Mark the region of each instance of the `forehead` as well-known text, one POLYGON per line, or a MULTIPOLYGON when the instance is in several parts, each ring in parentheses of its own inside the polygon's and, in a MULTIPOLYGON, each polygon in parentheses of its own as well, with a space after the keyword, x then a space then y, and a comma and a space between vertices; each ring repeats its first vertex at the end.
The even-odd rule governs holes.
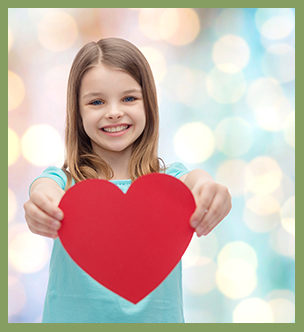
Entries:
POLYGON ((101 65, 95 66, 87 71, 83 76, 81 81, 80 92, 84 92, 85 90, 89 90, 103 87, 103 89, 109 88, 113 88, 117 89, 121 88, 125 89, 126 87, 131 88, 141 88, 135 79, 128 73, 124 71, 119 69, 113 68, 100 64, 101 65))

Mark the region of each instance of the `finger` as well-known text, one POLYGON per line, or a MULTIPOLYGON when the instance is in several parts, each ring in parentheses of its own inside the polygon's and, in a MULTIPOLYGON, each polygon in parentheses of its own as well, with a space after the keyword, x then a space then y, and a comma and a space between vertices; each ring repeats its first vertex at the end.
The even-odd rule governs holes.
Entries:
POLYGON ((206 235, 210 233, 225 217, 229 212, 231 208, 231 203, 229 199, 225 199, 224 204, 220 196, 216 196, 212 204, 208 213, 199 225, 197 226, 196 231, 198 236, 206 235))
POLYGON ((33 220, 28 216, 26 216, 26 221, 27 219, 28 226, 31 232, 35 234, 44 236, 49 237, 54 239, 54 238, 58 237, 58 232, 53 229, 46 226, 42 224, 37 222, 38 221, 33 220))
POLYGON ((40 210, 40 208, 33 204, 32 204, 27 208, 26 213, 30 218, 31 221, 34 221, 47 227, 55 231, 56 231, 61 227, 61 223, 57 220, 46 214, 44 211, 40 210))
POLYGON ((209 234, 218 224, 219 222, 214 220, 207 224, 204 224, 203 228, 198 227, 196 231, 198 237, 200 237, 204 235, 205 236, 209 234))
POLYGON ((223 217, 217 220, 214 220, 212 221, 208 224, 204 226, 204 228, 198 231, 197 232, 198 237, 200 237, 204 235, 205 236, 209 234, 224 218, 226 216, 223 216, 223 217))
POLYGON ((209 209, 215 196, 216 191, 215 191, 213 187, 207 186, 206 185, 200 193, 195 193, 194 191, 194 197, 196 197, 196 208, 194 212, 190 218, 190 222, 191 226, 195 228, 201 223, 209 209))
POLYGON ((208 212, 208 209, 204 206, 200 206, 202 207, 197 208, 193 214, 192 215, 190 219, 190 223, 193 228, 197 228, 202 222, 205 216, 208 212))
POLYGON ((55 205, 50 199, 45 196, 40 194, 36 194, 36 192, 34 191, 31 196, 31 198, 34 204, 36 204, 40 209, 44 211, 49 215, 53 217, 58 220, 62 220, 63 218, 63 214, 62 210, 55 205))

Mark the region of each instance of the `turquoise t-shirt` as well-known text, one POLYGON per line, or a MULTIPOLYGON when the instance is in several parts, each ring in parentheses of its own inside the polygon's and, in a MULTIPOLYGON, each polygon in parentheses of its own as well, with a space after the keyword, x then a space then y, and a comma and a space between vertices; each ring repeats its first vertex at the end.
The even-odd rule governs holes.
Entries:
MULTIPOLYGON (((60 242, 58 237, 54 241, 49 270, 49 281, 44 306, 42 322, 45 323, 183 323, 182 272, 181 261, 177 265, 162 283, 152 292, 142 300, 135 305, 109 290, 96 281, 79 267, 70 257, 60 242)), ((57 183, 63 190, 67 180, 66 176, 62 170, 56 167, 49 167, 36 179, 44 177, 50 178, 57 182, 57 183)), ((183 164, 179 163, 174 163, 166 169, 165 173, 178 178, 190 171, 183 164)), ((116 185, 125 193, 126 193, 131 184, 131 180, 110 180, 116 185)))

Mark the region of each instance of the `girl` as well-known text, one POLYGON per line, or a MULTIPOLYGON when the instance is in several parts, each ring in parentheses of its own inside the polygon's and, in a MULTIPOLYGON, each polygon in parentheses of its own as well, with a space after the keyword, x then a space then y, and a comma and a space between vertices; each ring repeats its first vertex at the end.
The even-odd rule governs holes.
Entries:
POLYGON ((91 178, 109 179, 125 193, 133 181, 140 176, 154 172, 164 172, 183 181, 193 193, 197 207, 189 221, 199 237, 208 234, 231 210, 231 198, 227 188, 214 182, 209 174, 199 169, 189 171, 181 163, 175 163, 166 168, 157 155, 159 124, 158 108, 155 84, 149 64, 143 55, 133 44, 121 39, 110 38, 86 44, 76 56, 71 68, 68 84, 66 130, 65 136, 66 158, 62 169, 48 167, 30 186, 30 200, 24 204, 25 216, 29 228, 33 233, 55 239, 50 264, 50 274, 43 315, 43 322, 92 323, 171 323, 184 322, 181 283, 181 263, 179 263, 169 275, 152 293, 135 305, 120 297, 98 283, 87 274, 71 259, 62 246, 57 236, 64 213, 57 207, 66 190, 79 181, 91 178))

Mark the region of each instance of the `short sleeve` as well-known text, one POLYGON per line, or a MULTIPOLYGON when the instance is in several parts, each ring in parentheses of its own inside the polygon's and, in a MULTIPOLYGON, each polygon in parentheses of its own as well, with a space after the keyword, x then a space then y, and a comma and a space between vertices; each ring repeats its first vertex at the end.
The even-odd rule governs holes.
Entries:
POLYGON ((190 172, 182 163, 176 162, 174 163, 172 163, 165 171, 166 174, 169 175, 173 176, 177 178, 180 178, 181 176, 186 174, 190 172))
POLYGON ((58 184, 60 188, 64 190, 66 185, 67 179, 67 177, 63 170, 59 169, 59 168, 54 166, 50 166, 43 171, 42 174, 35 178, 33 182, 31 183, 30 188, 34 182, 35 181, 40 178, 49 178, 53 180, 58 184))

